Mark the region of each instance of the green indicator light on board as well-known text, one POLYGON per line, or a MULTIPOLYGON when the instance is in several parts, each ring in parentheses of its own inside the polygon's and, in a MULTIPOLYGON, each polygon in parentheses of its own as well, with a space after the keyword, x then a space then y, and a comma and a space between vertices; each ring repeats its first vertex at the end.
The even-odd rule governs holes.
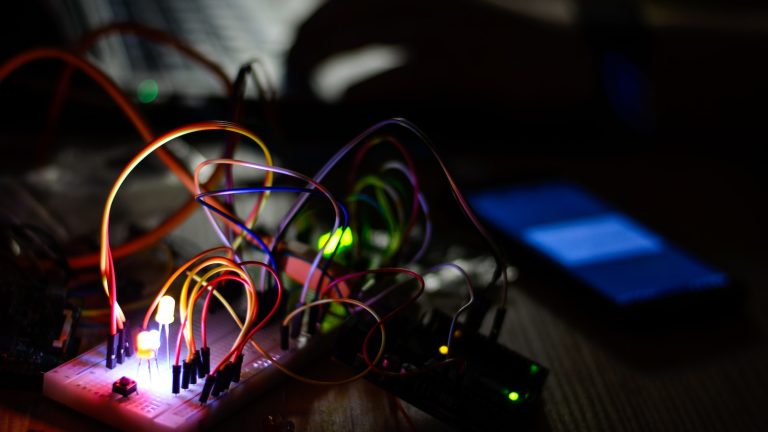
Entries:
POLYGON ((539 366, 535 364, 531 364, 530 369, 530 374, 535 374, 539 372, 540 368, 539 366))
POLYGON ((351 229, 348 227, 342 232, 341 228, 338 228, 334 234, 326 233, 319 237, 317 245, 318 250, 323 249, 323 256, 327 257, 331 255, 334 250, 338 248, 337 253, 349 248, 353 242, 353 235, 351 229))
POLYGON ((145 103, 150 103, 156 100, 159 93, 159 89, 158 85, 156 81, 152 79, 148 79, 139 83, 137 90, 137 96, 140 102, 145 103))
POLYGON ((518 401, 520 397, 519 393, 512 391, 514 392, 510 392, 508 396, 509 400, 514 402, 518 401))

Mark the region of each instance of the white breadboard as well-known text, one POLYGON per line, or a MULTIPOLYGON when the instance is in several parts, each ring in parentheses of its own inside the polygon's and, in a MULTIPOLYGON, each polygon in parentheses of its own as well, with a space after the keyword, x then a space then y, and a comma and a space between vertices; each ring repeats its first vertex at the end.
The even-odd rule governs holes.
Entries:
MULTIPOLYGON (((175 395, 171 391, 171 374, 165 353, 165 339, 163 335, 156 365, 153 359, 151 365, 151 379, 146 360, 143 360, 139 369, 139 359, 134 355, 110 371, 105 365, 106 344, 101 345, 44 374, 43 392, 45 396, 110 425, 123 430, 186 431, 206 428, 273 386, 283 377, 283 373, 262 356, 249 344, 245 349, 240 382, 233 384, 217 398, 210 397, 205 405, 200 405, 199 396, 205 379, 198 379, 197 383, 175 395), (138 392, 125 397, 112 392, 112 384, 124 375, 138 382, 138 392)), ((314 342, 307 347, 282 351, 279 346, 279 330, 274 327, 267 327, 258 333, 254 338, 261 346, 282 363, 297 367, 301 360, 311 357, 310 351, 318 352, 318 344, 314 342)), ((227 317, 211 316, 208 323, 208 344, 211 350, 211 367, 215 366, 230 348, 236 336, 233 322, 221 319, 227 317)), ((171 346, 175 347, 176 327, 171 326, 171 346)), ((182 359, 187 350, 182 347, 182 359)), ((170 357, 174 356, 172 347, 170 357)))

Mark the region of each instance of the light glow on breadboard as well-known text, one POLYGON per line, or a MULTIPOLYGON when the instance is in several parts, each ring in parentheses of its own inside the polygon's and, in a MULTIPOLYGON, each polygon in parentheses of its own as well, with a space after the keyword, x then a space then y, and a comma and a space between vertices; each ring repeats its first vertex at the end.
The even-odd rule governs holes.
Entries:
MULTIPOLYGON (((104 368, 106 346, 103 344, 44 374, 44 395, 61 403, 120 429, 129 430, 185 431, 198 429, 201 425, 213 422, 218 414, 241 405, 269 388, 284 377, 282 373, 250 346, 243 350, 245 358, 239 383, 235 383, 218 398, 212 398, 203 406, 198 400, 204 380, 199 380, 177 395, 171 393, 171 373, 167 363, 151 361, 151 379, 146 366, 147 360, 143 360, 139 369, 139 359, 135 356, 111 370, 104 368), (111 391, 112 383, 124 376, 138 381, 138 392, 125 397, 111 391)), ((233 340, 236 329, 224 316, 214 316, 209 322, 209 342, 213 362, 219 361, 218 353, 225 353, 233 340)), ((274 358, 290 362, 299 358, 307 349, 283 351, 279 348, 279 333, 273 328, 266 328, 254 337, 274 358)), ((171 325, 171 334, 177 332, 177 326, 171 325)), ((166 350, 162 347, 165 341, 161 341, 160 353, 166 350)))

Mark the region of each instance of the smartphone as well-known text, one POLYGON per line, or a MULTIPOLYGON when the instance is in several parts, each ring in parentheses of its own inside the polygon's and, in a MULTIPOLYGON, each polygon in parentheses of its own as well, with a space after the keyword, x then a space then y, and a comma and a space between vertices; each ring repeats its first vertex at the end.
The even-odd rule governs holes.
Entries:
POLYGON ((482 190, 469 195, 470 204, 480 217, 516 244, 557 269, 582 286, 617 308, 626 309, 633 306, 663 304, 672 299, 688 301, 703 295, 714 298, 731 292, 732 281, 728 274, 700 260, 654 231, 577 184, 561 181, 482 190))

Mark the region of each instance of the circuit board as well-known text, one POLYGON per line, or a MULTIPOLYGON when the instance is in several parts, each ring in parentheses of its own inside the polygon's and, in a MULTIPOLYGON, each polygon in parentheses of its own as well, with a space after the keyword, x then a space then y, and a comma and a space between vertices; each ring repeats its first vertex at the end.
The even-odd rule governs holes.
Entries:
MULTIPOLYGON (((390 323, 387 351, 381 364, 384 373, 373 373, 366 375, 366 380, 456 429, 470 431, 483 431, 496 430, 499 424, 515 425, 520 430, 528 430, 540 405, 541 393, 549 372, 546 367, 478 333, 465 333, 461 325, 456 326, 451 349, 455 356, 452 361, 441 362, 445 359, 436 355, 451 324, 451 316, 434 309, 426 315, 429 319, 405 320, 390 323)), ((338 361, 361 372, 366 366, 354 348, 365 339, 369 328, 357 326, 348 329, 344 340, 358 340, 350 344, 338 344, 333 357, 338 361)))
MULTIPOLYGON (((199 398, 205 379, 199 379, 177 395, 172 393, 171 374, 165 351, 164 337, 156 360, 139 360, 135 355, 111 370, 105 367, 106 344, 102 344, 44 374, 43 395, 80 412, 122 430, 187 431, 208 427, 273 386, 285 375, 249 345, 243 350, 244 358, 240 381, 231 385, 228 390, 217 397, 211 397, 206 404, 200 404, 199 398), (137 392, 125 396, 112 392, 112 385, 123 376, 137 382, 137 392)), ((277 360, 292 367, 298 367, 304 359, 311 358, 321 350, 317 337, 300 349, 294 348, 284 351, 280 347, 278 329, 273 325, 256 334, 253 338, 277 360)), ((211 349, 211 363, 216 364, 224 353, 228 352, 236 335, 234 324, 222 316, 213 316, 208 323, 208 344, 211 349)), ((176 336, 176 328, 171 326, 171 359, 173 360, 173 342, 176 336)))

